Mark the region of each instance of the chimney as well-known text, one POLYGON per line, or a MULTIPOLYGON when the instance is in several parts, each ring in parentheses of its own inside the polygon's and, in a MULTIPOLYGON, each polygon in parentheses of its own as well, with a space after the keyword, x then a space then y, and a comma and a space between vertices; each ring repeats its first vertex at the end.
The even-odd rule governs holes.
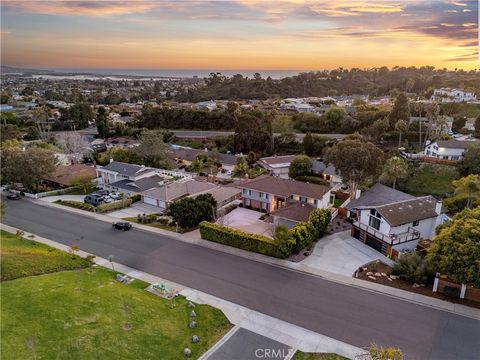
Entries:
POLYGON ((358 199, 361 195, 361 190, 359 189, 357 189, 355 193, 355 199, 358 199))
POLYGON ((113 158, 110 158, 109 161, 111 163, 114 161, 113 158))
POLYGON ((439 216, 441 213, 442 207, 442 203, 441 201, 437 201, 435 205, 435 211, 439 216))

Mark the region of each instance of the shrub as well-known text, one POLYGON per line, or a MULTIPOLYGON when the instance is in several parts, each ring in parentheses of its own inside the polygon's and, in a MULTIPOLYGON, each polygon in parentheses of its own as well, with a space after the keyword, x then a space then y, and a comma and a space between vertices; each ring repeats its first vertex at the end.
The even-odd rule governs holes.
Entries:
POLYGON ((294 179, 297 181, 307 182, 309 183, 326 186, 329 186, 329 182, 326 180, 320 177, 316 176, 299 176, 294 179))
POLYGON ((277 245, 281 250, 281 251, 286 254, 290 254, 293 252, 294 244, 295 246, 295 241, 291 235, 290 231, 286 225, 278 225, 275 229, 274 239, 277 245))
POLYGON ((310 245, 314 242, 316 238, 317 232, 315 228, 311 223, 299 222, 289 231, 294 242, 294 244, 292 247, 292 251, 295 253, 299 253, 301 250, 310 245))
POLYGON ((130 197, 130 198, 132 202, 133 203, 137 202, 141 200, 141 195, 139 194, 135 194, 131 196, 130 197))
POLYGON ((261 235, 246 233, 242 231, 203 221, 199 225, 200 232, 202 239, 208 240, 245 250, 279 258, 284 258, 289 255, 271 239, 261 235))
POLYGON ((100 213, 104 213, 107 212, 124 208, 129 206, 133 203, 131 199, 123 199, 121 200, 106 204, 102 204, 98 206, 97 205, 96 211, 100 213))
POLYGON ((330 210, 326 209, 315 209, 310 213, 308 221, 312 224, 316 231, 316 238, 321 237, 323 236, 331 220, 331 214, 330 210))
POLYGON ((420 257, 416 252, 412 252, 401 255, 397 262, 393 268, 393 274, 397 275, 403 280, 413 283, 420 283, 424 284, 431 283, 434 277, 434 272, 431 266, 427 259, 420 257))
POLYGON ((202 194, 194 198, 189 197, 178 200, 169 206, 169 213, 181 228, 188 229, 197 227, 200 222, 205 221, 209 221, 213 219, 217 203, 211 194, 202 194))
POLYGON ((56 203, 71 207, 88 211, 95 211, 95 207, 89 204, 77 201, 71 200, 58 200, 54 202, 56 203))

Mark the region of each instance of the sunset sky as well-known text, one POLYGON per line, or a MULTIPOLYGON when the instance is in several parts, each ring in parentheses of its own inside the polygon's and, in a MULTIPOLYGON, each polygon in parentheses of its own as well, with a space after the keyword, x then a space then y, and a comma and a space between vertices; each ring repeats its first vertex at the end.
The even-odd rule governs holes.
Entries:
POLYGON ((28 1, 13 1, 3 0, 1 4, 1 60, 3 65, 44 68, 200 69, 317 70, 344 67, 412 66, 431 65, 438 67, 473 69, 480 68, 477 54, 478 0, 419 0, 377 1, 349 0, 293 1, 28 1))

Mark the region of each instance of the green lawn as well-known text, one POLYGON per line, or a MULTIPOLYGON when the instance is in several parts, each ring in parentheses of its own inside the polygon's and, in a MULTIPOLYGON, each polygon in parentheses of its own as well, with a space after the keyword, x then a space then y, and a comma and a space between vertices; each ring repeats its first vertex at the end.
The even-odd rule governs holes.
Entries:
POLYGON ((451 194, 453 191, 452 181, 459 177, 457 169, 453 166, 436 164, 423 164, 418 168, 416 168, 411 178, 408 178, 403 186, 403 190, 408 193, 417 196, 432 195, 441 197, 445 197, 447 194, 451 194))
POLYGON ((336 354, 326 353, 305 353, 298 351, 294 354, 292 360, 347 360, 349 359, 336 354))
POLYGON ((198 327, 193 330, 188 327, 190 310, 187 306, 187 301, 182 297, 177 299, 175 308, 170 308, 170 302, 139 288, 146 285, 140 282, 135 287, 136 279, 130 286, 115 282, 113 272, 105 268, 95 267, 92 273, 87 269, 52 274, 15 280, 2 283, 1 337, 2 359, 70 359, 181 359, 183 349, 189 346, 192 350, 192 357, 196 358, 217 341, 231 326, 220 310, 204 305, 195 305, 198 327), (191 344, 191 337, 194 333, 200 337, 200 343, 191 344))
POLYGON ((87 267, 89 263, 84 259, 72 254, 67 253, 37 242, 22 238, 2 230, 0 243, 1 247, 0 253, 1 255, 1 281, 5 281, 23 277, 48 273, 87 267))
POLYGON ((334 201, 333 207, 336 208, 338 208, 346 201, 338 198, 335 198, 334 201))

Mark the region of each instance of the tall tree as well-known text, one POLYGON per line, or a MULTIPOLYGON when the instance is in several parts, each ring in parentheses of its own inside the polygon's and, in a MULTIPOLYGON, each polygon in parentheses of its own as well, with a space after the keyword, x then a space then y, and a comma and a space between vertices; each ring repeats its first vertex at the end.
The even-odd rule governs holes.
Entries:
POLYGON ((480 175, 472 174, 457 180, 454 180, 452 183, 455 189, 455 195, 461 195, 466 196, 467 200, 466 208, 471 208, 473 199, 480 199, 480 175))
POLYGON ((477 138, 480 138, 480 114, 476 119, 474 125, 474 131, 473 135, 477 138))
POLYGON ((104 106, 100 106, 97 111, 96 122, 97 129, 98 133, 101 138, 106 138, 110 136, 109 126, 108 115, 107 111, 104 106))
POLYGON ((392 184, 393 189, 397 188, 396 187, 397 180, 404 178, 408 175, 409 169, 408 163, 400 157, 394 156, 386 161, 382 172, 381 179, 392 184))
POLYGON ((308 156, 302 155, 297 155, 292 161, 289 168, 289 177, 293 179, 298 178, 296 177, 308 175, 311 173, 312 169, 312 161, 308 156))
POLYGON ((273 145, 273 136, 271 124, 271 117, 269 113, 253 110, 243 112, 239 115, 235 124, 234 143, 235 151, 245 153, 252 151, 259 153, 263 153, 270 150, 273 145))
POLYGON ((163 132, 155 130, 149 130, 141 133, 139 137, 140 145, 135 149, 138 155, 143 158, 145 165, 160 168, 165 168, 169 169, 173 168, 174 164, 173 160, 170 156, 168 152, 168 147, 163 141, 163 132))
POLYGON ((475 287, 480 287, 480 206, 473 209, 467 209, 458 214, 450 221, 437 228, 437 235, 428 252, 428 258, 435 267, 437 271, 447 275, 456 282, 461 283, 469 284, 475 287))
POLYGON ((81 161, 86 154, 90 153, 90 145, 87 138, 81 135, 77 132, 61 132, 56 135, 56 142, 58 147, 62 150, 64 154, 68 156, 73 163, 77 163, 81 161))
POLYGON ((395 125, 395 130, 398 131, 399 135, 399 139, 398 146, 400 148, 402 144, 402 134, 407 131, 408 131, 409 123, 406 121, 402 119, 399 119, 395 125))
POLYGON ((400 93, 396 98, 393 108, 388 117, 389 123, 391 128, 394 128, 397 122, 402 119, 409 119, 410 115, 408 99, 404 93, 400 93))
POLYGON ((463 159, 459 163, 458 165, 460 173, 465 176, 472 174, 480 174, 480 142, 476 142, 478 143, 473 143, 469 145, 464 153, 463 159))
POLYGON ((360 182, 365 180, 369 177, 373 177, 379 174, 382 167, 384 159, 383 152, 373 144, 368 142, 364 142, 357 140, 344 140, 331 147, 326 153, 326 161, 333 164, 344 181, 349 182, 351 195, 354 195, 360 182))
POLYGON ((314 149, 313 138, 310 132, 307 132, 303 140, 304 151, 306 155, 311 156, 315 155, 314 154, 314 149))

